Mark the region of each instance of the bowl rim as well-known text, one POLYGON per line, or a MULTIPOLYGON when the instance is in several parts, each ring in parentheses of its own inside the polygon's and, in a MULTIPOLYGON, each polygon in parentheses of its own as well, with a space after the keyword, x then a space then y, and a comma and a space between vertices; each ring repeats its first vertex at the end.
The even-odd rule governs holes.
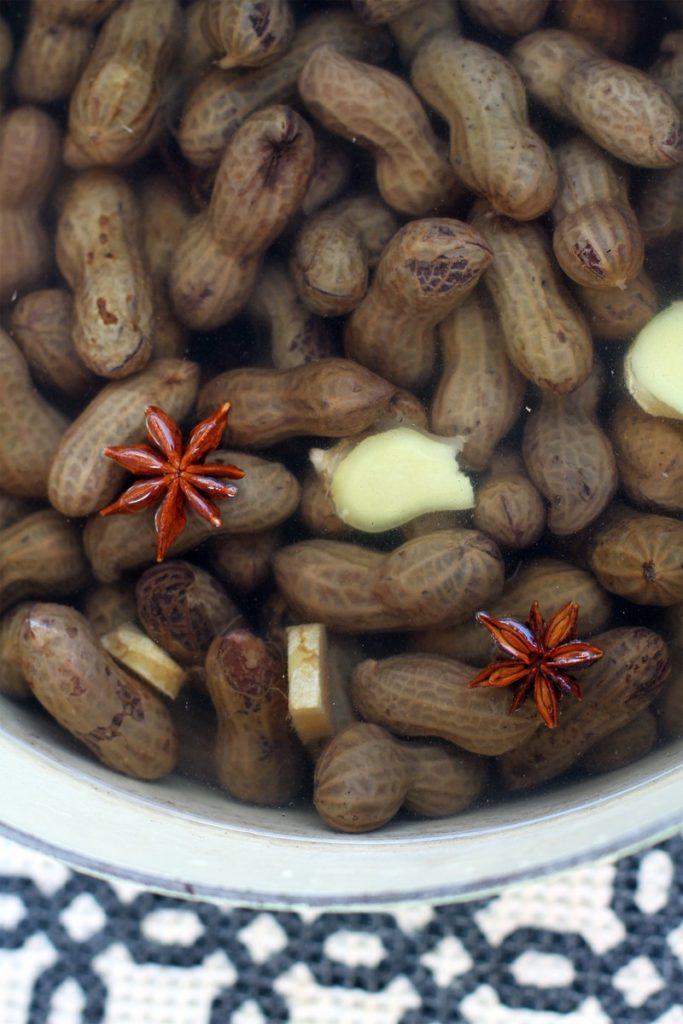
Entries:
MULTIPOLYGON (((589 860, 610 860, 670 836, 683 826, 683 762, 665 746, 648 757, 659 761, 644 778, 626 769, 611 773, 611 793, 604 775, 568 785, 561 792, 575 803, 553 811, 538 797, 527 797, 530 807, 546 808, 522 822, 435 834, 383 836, 379 834, 314 836, 303 839, 268 829, 251 829, 165 805, 159 797, 168 791, 145 783, 145 793, 126 792, 123 786, 136 784, 87 759, 79 750, 64 747, 56 760, 38 735, 15 736, 0 723, 0 774, 19 783, 0 794, 0 834, 98 877, 119 879, 171 896, 278 910, 307 907, 330 910, 364 910, 418 903, 443 903, 482 898, 509 886, 563 872, 589 860), (257 872, 267 879, 268 885, 254 884, 257 872), (163 850, 163 866, 154 856, 163 850), (117 842, 122 833, 132 839, 117 842), (419 872, 414 867, 419 850, 419 872)), ((174 777, 174 789, 197 785, 174 777)))

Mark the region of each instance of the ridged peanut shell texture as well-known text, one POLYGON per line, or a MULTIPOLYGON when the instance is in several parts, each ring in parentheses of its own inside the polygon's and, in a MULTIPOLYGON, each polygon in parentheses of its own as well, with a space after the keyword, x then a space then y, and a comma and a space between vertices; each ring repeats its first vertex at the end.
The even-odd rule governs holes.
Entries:
POLYGON ((90 570, 84 556, 79 527, 50 508, 26 516, 0 531, 0 613, 19 600, 41 596, 59 596, 74 593, 83 587, 90 579, 90 570))
POLYGON ((200 81, 187 100, 178 132, 178 141, 185 157, 195 166, 210 167, 220 162, 226 144, 241 124, 256 111, 270 104, 291 102, 296 98, 298 77, 307 59, 317 46, 328 43, 347 55, 369 61, 383 60, 389 52, 390 42, 385 29, 368 27, 350 11, 342 8, 316 12, 298 27, 291 45, 285 54, 270 65, 240 73, 218 69, 209 71, 200 81))
POLYGON ((197 392, 199 373, 198 365, 187 360, 154 360, 146 369, 130 378, 112 382, 103 388, 85 408, 65 433, 54 455, 49 475, 48 492, 51 503, 66 516, 81 517, 98 511, 115 497, 124 484, 126 473, 113 461, 102 456, 104 447, 142 443, 145 437, 145 409, 150 405, 159 405, 176 421, 182 421, 193 407, 197 392))
POLYGON ((72 340, 73 312, 73 298, 66 289, 52 288, 32 292, 24 296, 13 306, 9 321, 10 329, 15 340, 20 347, 36 376, 69 397, 80 399, 95 383, 95 377, 85 366, 75 350, 72 340))
POLYGON ((286 51, 294 33, 294 20, 289 0, 206 0, 201 18, 202 32, 217 57, 216 64, 225 70, 234 67, 256 67, 270 63, 286 51))
POLYGON ((279 806, 288 803, 298 795, 304 780, 305 755, 289 720, 287 700, 287 677, 283 662, 262 640, 244 629, 237 629, 216 637, 209 650, 206 662, 207 686, 218 717, 218 733, 215 750, 218 781, 234 798, 264 805, 279 806))
POLYGON ((519 371, 541 389, 561 394, 574 390, 584 381, 590 372, 593 360, 592 341, 584 318, 576 304, 566 291, 552 263, 547 239, 541 224, 523 224, 498 216, 479 203, 469 219, 493 252, 493 259, 484 280, 498 313, 508 356, 519 371))
POLYGON ((281 548, 274 557, 274 572, 279 589, 289 604, 304 621, 320 622, 335 630, 354 633, 413 630, 433 626, 445 626, 466 620, 477 610, 498 597, 503 586, 503 561, 496 545, 476 530, 450 529, 415 538, 386 554, 350 543, 324 540, 309 540, 281 548))
POLYGON ((0 407, 2 411, 0 418, 0 480, 3 490, 14 496, 25 498, 45 498, 47 494, 47 480, 53 455, 68 425, 68 419, 48 403, 34 388, 25 357, 6 332, 0 329, 0 407))
POLYGON ((222 373, 206 384, 200 393, 198 404, 199 414, 203 417, 223 402, 230 400, 232 404, 224 438, 225 443, 241 447, 266 447, 286 439, 301 436, 346 437, 367 429, 388 410, 396 389, 386 381, 350 360, 325 359, 288 370, 274 370, 247 367, 222 373))
POLYGON ((457 176, 469 189, 486 198, 497 212, 518 220, 533 220, 551 207, 557 188, 557 172, 552 154, 547 145, 529 126, 525 88, 515 68, 508 60, 488 47, 463 38, 453 31, 434 34, 419 50, 412 67, 411 76, 415 90, 449 123, 451 161, 457 176))
POLYGON ((538 785, 567 771, 581 755, 597 742, 641 713, 658 694, 669 671, 669 659, 665 642, 656 632, 639 627, 613 629, 595 637, 590 641, 603 651, 603 658, 577 675, 584 691, 583 701, 563 702, 559 726, 555 729, 540 729, 527 742, 505 755, 501 761, 501 772, 504 785, 511 790, 526 789, 538 785))
POLYGON ((576 286, 575 293, 594 337, 604 341, 624 341, 635 337, 638 333, 658 311, 658 296, 652 279, 648 273, 643 270, 623 288, 600 289, 576 286))
POLYGON ((372 283, 365 297, 346 322, 344 341, 346 354, 401 387, 412 388, 425 384, 433 374, 436 342, 435 327, 471 293, 492 259, 491 248, 479 232, 461 221, 444 218, 429 218, 410 222, 398 231, 383 251, 372 283))
POLYGON ((313 166, 314 140, 312 130, 302 117, 287 106, 272 106, 256 113, 237 131, 225 150, 214 184, 209 207, 192 221, 175 254, 170 275, 170 292, 177 316, 192 329, 212 329, 230 320, 246 302, 257 281, 263 252, 282 231, 303 200, 313 166))
POLYGON ((460 435, 464 440, 459 460, 463 466, 478 471, 486 468, 497 444, 509 431, 520 414, 525 387, 524 378, 510 362, 503 344, 500 325, 490 300, 483 289, 478 289, 447 317, 438 327, 443 364, 442 374, 433 398, 430 415, 432 431, 447 436, 460 435))
MULTIPOLYGON (((206 540, 223 534, 248 533, 276 526, 293 514, 300 501, 300 487, 295 477, 282 465, 239 452, 218 451, 211 454, 211 462, 238 464, 245 472, 245 478, 240 481, 238 498, 218 500, 222 524, 218 529, 196 515, 189 516, 186 528, 168 552, 171 558, 191 550, 206 540)), ((153 508, 130 516, 92 517, 85 526, 84 544, 95 577, 102 582, 116 582, 124 571, 148 565, 154 561, 156 542, 153 508)))
POLYGON ((590 568, 602 585, 608 590, 638 604, 667 606, 683 602, 683 522, 668 516, 640 513, 618 509, 594 532, 589 541, 587 555, 590 568))
POLYGON ((636 277, 642 268, 644 253, 643 239, 636 216, 628 200, 628 184, 623 171, 591 140, 577 136, 559 145, 555 151, 560 178, 560 186, 552 212, 554 224, 553 247, 557 259, 565 273, 579 284, 595 288, 623 287, 636 277))
POLYGON ((666 168, 683 160, 683 133, 680 114, 667 91, 645 73, 630 66, 607 58, 589 41, 570 33, 555 29, 541 29, 523 38, 512 49, 511 58, 531 95, 545 104, 557 115, 574 123, 600 146, 619 159, 639 167, 666 168))
POLYGON ((615 453, 621 484, 631 501, 646 508, 651 507, 673 512, 683 512, 683 423, 669 419, 655 417, 645 413, 633 400, 623 399, 614 411, 608 427, 615 453))
POLYGON ((0 232, 4 256, 0 263, 0 305, 9 302, 16 291, 23 291, 40 283, 51 267, 52 249, 39 218, 40 208, 54 182, 59 165, 60 132, 52 118, 36 107, 21 106, 0 117, 0 232))
POLYGON ((65 162, 73 168, 84 168, 96 165, 119 166, 131 164, 147 153, 157 140, 164 125, 163 94, 168 87, 167 76, 179 46, 182 21, 177 0, 125 0, 106 21, 98 36, 95 47, 71 97, 69 109, 69 130, 65 146, 65 162))
POLYGON ((371 149, 376 161, 377 184, 381 196, 388 205, 408 216, 422 216, 442 210, 448 212, 459 199, 461 192, 449 163, 445 147, 433 132, 422 104, 409 85, 396 75, 368 64, 346 57, 331 45, 318 47, 309 58, 299 77, 299 92, 310 113, 329 130, 371 149))
POLYGON ((522 744, 539 728, 540 720, 533 706, 525 705, 512 715, 508 714, 510 695, 506 690, 491 688, 469 689, 469 682, 477 675, 477 669, 461 661, 434 655, 416 653, 399 655, 381 660, 366 660, 355 668, 351 683, 351 695, 355 708, 363 718, 402 736, 429 736, 442 738, 471 752, 488 756, 497 756, 522 744))
POLYGON ((333 347, 326 325, 304 305, 285 266, 272 261, 264 266, 256 286, 249 299, 247 312, 264 335, 271 362, 277 370, 291 369, 332 355, 333 347))
POLYGON ((153 307, 151 282, 142 250, 139 209, 132 191, 122 178, 112 172, 92 170, 79 175, 68 190, 62 206, 57 230, 56 253, 59 268, 74 293, 73 343, 81 359, 96 374, 112 378, 126 377, 145 366, 152 353, 152 325, 153 307))
POLYGON ((123 671, 101 648, 87 620, 73 608, 55 604, 34 604, 24 620, 20 641, 20 653, 22 669, 34 695, 53 718, 110 768, 141 779, 157 779, 174 769, 177 757, 177 740, 166 705, 144 683, 123 671))
POLYGON ((435 817, 453 814, 464 809, 478 797, 485 783, 485 761, 444 745, 399 742, 379 726, 358 722, 344 729, 328 743, 316 764, 313 798, 316 809, 327 825, 338 831, 357 833, 379 828, 393 817, 402 806, 416 815, 435 817))

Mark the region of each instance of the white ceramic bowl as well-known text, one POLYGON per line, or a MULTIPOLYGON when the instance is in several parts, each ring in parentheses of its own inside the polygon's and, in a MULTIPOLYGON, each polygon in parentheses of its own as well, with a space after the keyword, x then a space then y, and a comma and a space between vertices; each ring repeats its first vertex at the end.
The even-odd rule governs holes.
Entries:
POLYGON ((384 906, 400 902, 449 901, 485 895, 509 883, 570 867, 584 860, 617 856, 672 833, 683 824, 683 740, 663 747, 634 765, 604 776, 561 785, 438 821, 396 821, 377 833, 359 836, 336 835, 324 828, 311 808, 272 810, 232 802, 221 790, 208 789, 177 776, 151 785, 116 775, 95 762, 35 708, 0 699, 0 831, 89 872, 132 880, 169 894, 286 909, 304 906, 351 909, 384 906))

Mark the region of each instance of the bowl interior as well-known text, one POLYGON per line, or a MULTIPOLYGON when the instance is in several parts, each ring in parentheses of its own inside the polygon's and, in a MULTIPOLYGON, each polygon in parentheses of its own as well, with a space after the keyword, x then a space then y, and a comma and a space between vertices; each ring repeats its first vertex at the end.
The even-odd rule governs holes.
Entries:
POLYGON ((486 803, 454 817, 429 821, 398 818, 378 833, 350 836, 331 833, 308 805, 271 810, 233 801, 224 792, 176 775, 155 783, 143 783, 111 772, 88 755, 36 708, 0 698, 0 774, 11 781, 0 803, 0 819, 8 832, 52 851, 73 864, 91 871, 135 879, 162 891, 276 906, 314 905, 363 906, 422 899, 451 899, 486 893, 510 881, 570 866, 583 859, 621 852, 675 829, 683 820, 683 740, 667 744, 632 766, 603 776, 548 786, 531 794, 486 803))

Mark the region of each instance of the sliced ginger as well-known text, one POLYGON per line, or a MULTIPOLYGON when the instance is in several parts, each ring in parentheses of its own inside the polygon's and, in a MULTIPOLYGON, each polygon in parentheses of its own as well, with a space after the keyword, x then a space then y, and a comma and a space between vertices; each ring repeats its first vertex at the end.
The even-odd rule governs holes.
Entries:
POLYGON ((294 728, 302 742, 309 747, 328 739, 355 720, 347 692, 347 683, 354 665, 362 656, 359 650, 349 649, 349 643, 337 638, 328 639, 325 626, 317 622, 288 627, 287 631, 288 643, 288 674, 289 710, 294 728))
POLYGON ((118 663, 148 683, 165 696, 174 700, 187 677, 187 673, 157 644, 133 623, 127 622, 100 638, 101 645, 118 663))
POLYGON ((648 322, 639 333, 625 356, 625 377, 627 386, 633 397, 644 410, 651 415, 683 420, 683 300, 674 302, 648 322))
POLYGON ((457 455, 461 447, 460 441, 433 436, 409 427, 397 427, 366 437, 353 446, 343 457, 333 456, 328 463, 325 452, 316 450, 311 453, 313 464, 329 483, 329 492, 339 517, 350 526, 367 533, 378 533, 397 527, 425 513, 474 507, 474 493, 470 479, 458 468, 457 455))

